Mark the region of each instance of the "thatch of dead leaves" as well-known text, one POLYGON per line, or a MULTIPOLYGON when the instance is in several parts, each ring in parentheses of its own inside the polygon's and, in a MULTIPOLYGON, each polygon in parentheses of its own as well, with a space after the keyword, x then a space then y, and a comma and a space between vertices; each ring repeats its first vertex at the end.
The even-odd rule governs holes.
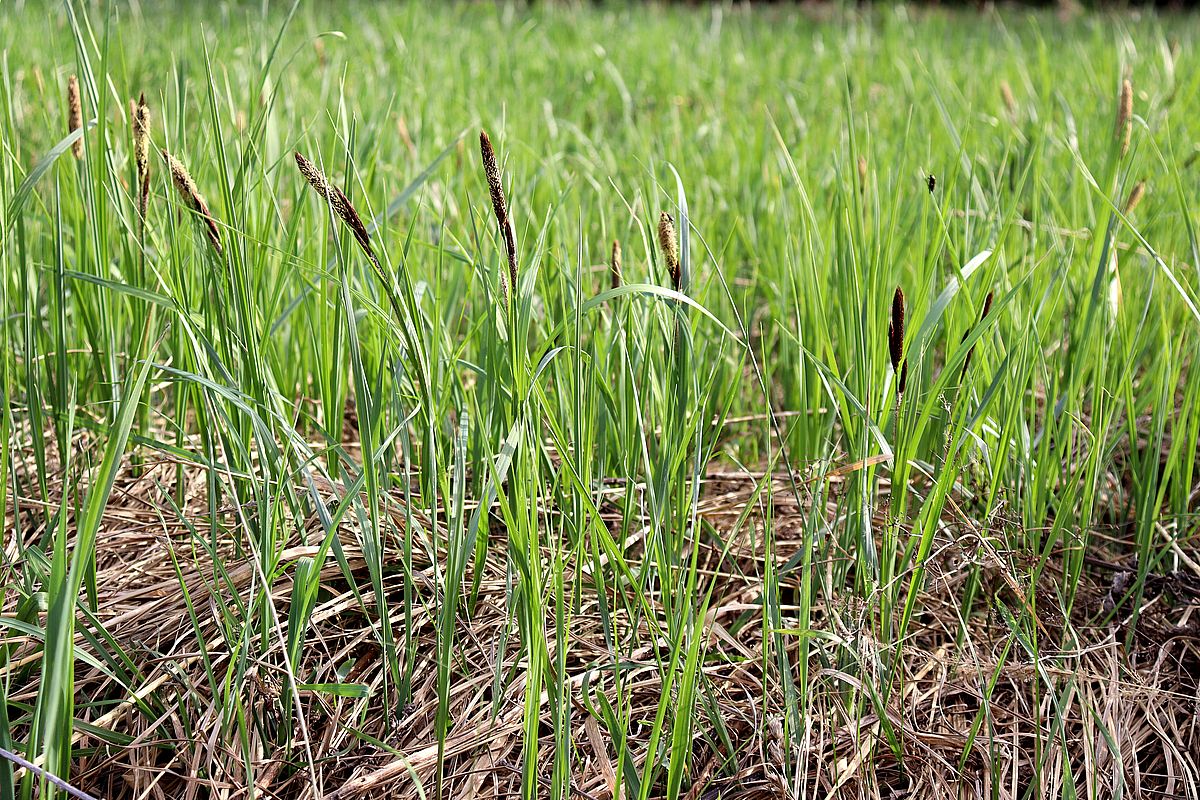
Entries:
MULTIPOLYGON (((969 565, 982 563, 986 591, 1013 604, 1025 578, 971 526, 946 525, 912 633, 903 644, 903 676, 884 714, 897 736, 894 746, 885 740, 881 715, 862 699, 878 675, 881 649, 853 592, 816 608, 813 626, 829 635, 814 640, 806 695, 809 711, 789 741, 783 735, 783 694, 774 653, 764 657, 761 531, 745 525, 723 563, 716 543, 701 541, 701 563, 714 585, 687 798, 846 797, 999 798, 1063 795, 1063 782, 1109 797, 1120 782, 1128 796, 1196 797, 1200 771, 1200 712, 1197 693, 1199 608, 1185 593, 1150 592, 1139 626, 1088 624, 1111 598, 1122 572, 1095 572, 1074 610, 1076 646, 1045 652, 1065 627, 1061 615, 1040 611, 1046 639, 1039 664, 1012 645, 1011 630, 997 614, 975 614, 959 642, 961 598, 969 565)), ((227 709, 214 697, 180 582, 186 585, 215 675, 225 675, 235 650, 221 635, 220 610, 263 590, 255 568, 239 551, 234 517, 223 518, 227 538, 218 548, 224 575, 183 524, 207 528, 206 476, 195 467, 162 461, 125 465, 107 508, 96 556, 100 622, 135 664, 135 684, 125 687, 79 661, 75 687, 86 726, 77 726, 75 785, 105 798, 235 798, 252 796, 240 747, 219 737, 227 709), (164 507, 164 492, 179 500, 183 517, 164 507)), ((431 792, 437 766, 435 621, 426 602, 413 609, 414 679, 411 702, 400 708, 376 643, 373 594, 365 587, 357 599, 339 565, 331 557, 297 673, 312 684, 357 681, 372 688, 366 699, 299 692, 300 712, 288 711, 290 692, 281 679, 280 635, 245 643, 252 665, 239 692, 247 710, 254 786, 262 797, 293 798, 418 797, 417 780, 431 792)), ((518 797, 524 687, 517 636, 504 612, 507 587, 500 538, 485 566, 479 603, 462 622, 452 674, 450 734, 445 744, 445 797, 518 797)), ((585 595, 570 627, 567 680, 572 698, 573 794, 581 798, 611 798, 620 763, 603 725, 589 714, 585 693, 611 692, 612 651, 605 645, 595 595, 585 595)), ((633 708, 630 744, 635 763, 643 761, 661 685, 652 635, 618 618, 633 708)), ((712 473, 703 494, 703 513, 718 531, 730 531, 761 475, 712 473)), ((7 668, 10 708, 35 699, 40 644, 10 629, 6 640, 16 646, 7 668)), ((315 552, 320 529, 309 519, 286 548, 268 594, 285 620, 295 560, 315 552)), ((776 477, 777 564, 784 565, 800 546, 802 512, 782 475, 776 477)), ((405 626, 400 547, 391 546, 385 585, 395 629, 405 626)), ((338 533, 356 586, 370 587, 356 531, 348 524, 338 533)), ((21 532, 27 546, 46 534, 44 506, 21 497, 21 532)), ((435 573, 430 563, 417 563, 415 594, 434 597, 435 573)), ((555 745, 545 695, 542 760, 548 776, 555 745)), ((12 505, 5 509, 7 566, 14 569, 16 519, 12 505)), ((794 627, 794 577, 784 576, 784 628, 794 627)), ((797 664, 798 637, 783 637, 790 665, 797 664)), ((13 612, 15 592, 5 591, 4 613, 13 612)), ((1053 586, 1037 594, 1050 609, 1053 586)), ((326 501, 336 502, 338 490, 325 484, 326 501)), ((81 635, 78 649, 99 656, 81 635)))

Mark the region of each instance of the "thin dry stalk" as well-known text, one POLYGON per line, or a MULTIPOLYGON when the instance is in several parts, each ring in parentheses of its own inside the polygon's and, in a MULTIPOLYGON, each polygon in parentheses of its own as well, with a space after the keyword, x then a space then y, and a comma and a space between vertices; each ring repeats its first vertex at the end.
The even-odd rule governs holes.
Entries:
POLYGON ((333 211, 351 231, 355 239, 373 265, 378 269, 381 265, 373 251, 368 232, 359 215, 345 194, 337 187, 329 183, 324 174, 310 161, 297 151, 294 155, 297 166, 301 174, 315 191, 327 202, 333 211))
POLYGON ((664 210, 660 215, 658 230, 658 240, 667 270, 671 278, 673 287, 677 291, 681 290, 682 277, 673 218, 664 210))
POLYGON ((149 134, 150 116, 143 93, 140 97, 134 111, 132 128, 138 188, 138 210, 140 218, 144 221, 148 207, 149 185, 149 134))
POLYGON ((1118 140, 1120 148, 1120 156, 1124 158, 1130 147, 1132 131, 1133 91, 1130 79, 1124 79, 1122 83, 1119 97, 1118 108, 1114 133, 1114 137, 1118 140))
POLYGON ((198 215, 204 224, 206 234, 211 244, 218 254, 222 254, 220 232, 215 220, 210 211, 205 200, 198 190, 194 181, 184 165, 176 158, 163 149, 161 153, 171 174, 173 183, 185 206, 198 215))
MULTIPOLYGON (((68 82, 67 93, 68 115, 68 130, 72 133, 82 128, 83 124, 82 106, 78 81, 76 75, 70 75, 68 82)), ((83 157, 83 140, 81 136, 72 145, 72 153, 77 160, 83 157)))
POLYGON ((501 289, 515 297, 515 293, 518 275, 515 235, 502 184, 501 176, 494 148, 486 131, 480 130, 480 147, 486 182, 488 186, 494 213, 504 241, 508 266, 508 290, 501 289))
POLYGON ((612 243, 610 266, 611 287, 614 289, 620 288, 622 281, 622 253, 619 241, 614 239, 612 243))

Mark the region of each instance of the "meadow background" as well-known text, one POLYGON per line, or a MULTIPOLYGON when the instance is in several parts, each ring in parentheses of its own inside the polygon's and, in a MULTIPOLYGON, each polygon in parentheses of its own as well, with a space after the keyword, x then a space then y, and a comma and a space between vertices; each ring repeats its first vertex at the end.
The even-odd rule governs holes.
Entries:
POLYGON ((274 797, 1200 797, 1200 550, 1197 546, 1200 309, 1197 21, 1185 16, 951 10, 639 5, 42 3, 9 1, 0 22, 0 497, 4 508, 0 656, 0 792, 4 797, 207 798, 274 797), (481 128, 495 145, 514 236, 516 285, 480 158, 481 128), (132 123, 140 95, 149 115, 145 218, 132 123), (345 194, 316 192, 297 168, 298 151, 345 194), (66 86, 78 82, 82 127, 73 132, 66 86), (162 150, 191 174, 174 182, 162 150))

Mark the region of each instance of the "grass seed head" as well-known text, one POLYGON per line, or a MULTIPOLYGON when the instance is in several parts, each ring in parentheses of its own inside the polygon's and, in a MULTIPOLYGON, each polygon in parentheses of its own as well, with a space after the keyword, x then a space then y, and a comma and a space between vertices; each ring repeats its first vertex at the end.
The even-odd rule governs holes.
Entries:
POLYGON ((658 240, 665 264, 675 290, 680 290, 682 277, 673 218, 664 210, 660 215, 658 230, 658 240))
POLYGON ((935 192, 937 184, 937 180, 935 174, 929 173, 927 180, 927 184, 928 190, 931 195, 935 192))
POLYGON ((1123 158, 1128 151, 1130 146, 1132 131, 1133 90, 1130 79, 1126 78, 1122 82, 1120 91, 1114 135, 1120 145, 1120 154, 1123 158))
POLYGON ((173 183, 185 206, 199 215, 205 227, 206 234, 211 244, 219 255, 222 251, 220 232, 203 196, 200 194, 192 177, 181 161, 163 149, 161 153, 170 171, 173 183))
POLYGON ((614 239, 612 245, 610 265, 611 287, 614 289, 620 288, 622 281, 622 256, 621 247, 618 240, 614 239))
POLYGON ((1143 180, 1137 183, 1131 190, 1124 206, 1123 213, 1127 216, 1133 213, 1143 199, 1146 191, 1146 182, 1143 180))
POLYGON ((294 155, 298 170, 310 185, 329 205, 333 211, 351 231, 360 247, 374 266, 378 268, 380 264, 371 245, 369 234, 359 215, 345 194, 337 187, 329 183, 325 175, 308 159, 297 151, 294 155))
POLYGON ((868 163, 865 156, 860 155, 857 160, 857 168, 859 180, 859 187, 860 193, 864 193, 866 190, 868 175, 868 163))
POLYGON ((894 371, 899 372, 903 358, 903 347, 905 327, 905 298, 902 290, 898 285, 894 292, 891 309, 891 317, 888 329, 888 344, 890 360, 894 371))
POLYGON ((1011 116, 1015 116, 1017 111, 1017 106, 1013 92, 1007 81, 1001 80, 999 86, 1001 97, 1007 112, 1011 116))
POLYGON ((517 281, 517 259, 514 229, 509 214, 496 155, 489 136, 486 131, 480 130, 480 147, 485 176, 489 191, 494 214, 503 236, 508 264, 508 284, 514 295, 517 281))
MULTIPOLYGON (((68 82, 67 93, 68 115, 68 132, 73 132, 83 127, 82 106, 78 81, 76 75, 70 75, 68 82)), ((83 152, 83 141, 81 137, 72 144, 72 152, 75 158, 82 158, 83 152)))
POLYGON ((144 219, 147 211, 149 190, 149 135, 150 115, 143 93, 140 97, 134 110, 132 128, 135 160, 138 184, 138 209, 140 217, 144 219))
MULTIPOLYGON (((994 292, 990 290, 985 299, 979 320, 980 324, 986 319, 990 312, 994 298, 994 292)), ((972 345, 967 354, 960 372, 960 382, 965 375, 970 364, 976 347, 972 345)), ((961 341, 965 341, 970 334, 972 329, 968 328, 964 333, 961 341)))

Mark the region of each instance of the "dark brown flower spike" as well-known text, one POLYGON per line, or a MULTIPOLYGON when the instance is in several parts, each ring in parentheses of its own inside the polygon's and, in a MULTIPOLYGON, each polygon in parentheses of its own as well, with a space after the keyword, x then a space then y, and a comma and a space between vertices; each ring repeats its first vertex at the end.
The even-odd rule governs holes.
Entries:
MULTIPOLYGON (((985 299, 978 323, 982 323, 987 317, 991 309, 994 297, 994 292, 989 292, 985 299)), ((972 345, 968 352, 963 364, 960 374, 960 383, 965 375, 970 364, 976 347, 972 345)), ((968 329, 964 333, 961 341, 965 341, 970 334, 972 329, 968 329)))
POLYGON ((658 240, 667 270, 671 278, 673 287, 676 291, 680 290, 682 277, 673 218, 665 211, 660 214, 658 230, 658 240))
POLYGON ((488 134, 481 130, 480 135, 480 147, 486 182, 488 186, 493 210, 503 238, 508 264, 508 284, 514 297, 518 275, 517 257, 514 228, 509 214, 496 155, 488 134))
POLYGON ((620 288, 622 281, 622 253, 619 241, 614 239, 612 245, 610 265, 611 287, 614 289, 620 288))
POLYGON ((198 214, 205 228, 206 234, 211 244, 219 255, 222 251, 220 232, 215 220, 211 214, 204 198, 198 191, 194 181, 183 164, 176 158, 163 149, 161 153, 168 166, 175 187, 186 207, 198 214))
MULTIPOLYGON (((68 82, 67 93, 68 115, 68 126, 69 132, 73 132, 83 127, 82 106, 78 81, 76 75, 70 75, 68 82)), ((83 152, 83 141, 82 137, 72 143, 72 152, 75 158, 82 158, 83 152)))
POLYGON ((359 215, 345 194, 337 187, 329 183, 324 174, 310 161, 297 151, 294 155, 297 166, 301 174, 315 191, 327 202, 333 211, 351 231, 356 241, 374 266, 378 269, 380 265, 371 245, 369 234, 359 215))
POLYGON ((149 185, 149 168, 148 164, 150 116, 143 93, 139 99, 134 110, 133 123, 133 138, 138 187, 138 208, 139 216, 144 220, 148 207, 149 185))

